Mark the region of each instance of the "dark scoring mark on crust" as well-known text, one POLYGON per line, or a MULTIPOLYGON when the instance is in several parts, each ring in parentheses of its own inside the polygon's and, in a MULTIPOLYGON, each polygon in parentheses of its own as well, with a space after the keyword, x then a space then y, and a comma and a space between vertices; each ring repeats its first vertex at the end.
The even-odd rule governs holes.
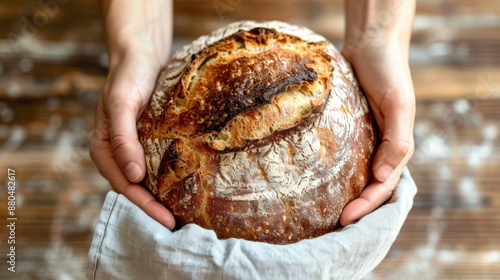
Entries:
MULTIPOLYGON (((203 48, 200 52, 175 63, 185 63, 182 69, 163 81, 175 81, 175 85, 164 86, 162 98, 166 101, 160 116, 155 116, 150 105, 140 121, 148 125, 139 126, 139 139, 161 138, 169 140, 159 163, 149 164, 147 172, 153 172, 154 184, 150 181, 145 183, 155 197, 173 213, 179 227, 193 222, 203 227, 214 229, 219 238, 236 237, 273 243, 285 244, 320 235, 332 230, 337 226, 338 215, 345 203, 328 195, 340 195, 342 199, 351 199, 360 192, 369 177, 370 167, 361 167, 374 143, 362 140, 374 137, 371 128, 355 138, 349 134, 341 146, 336 144, 344 128, 340 125, 335 129, 317 122, 320 127, 329 131, 315 135, 321 147, 315 166, 298 165, 295 160, 305 155, 304 150, 291 147, 290 142, 294 135, 302 137, 301 133, 322 116, 331 95, 335 96, 337 91, 332 89, 345 87, 348 97, 339 96, 344 105, 356 105, 361 99, 357 88, 341 75, 342 83, 331 85, 333 71, 338 65, 336 57, 325 51, 328 46, 326 42, 308 42, 294 36, 280 33, 272 29, 257 28, 250 31, 244 31, 234 34, 203 48), (272 185, 271 178, 277 171, 292 177, 298 174, 279 169, 269 171, 243 166, 243 160, 234 161, 236 169, 224 169, 219 155, 230 152, 248 151, 244 154, 255 156, 252 160, 268 159, 266 155, 270 150, 256 148, 272 143, 277 143, 281 138, 289 145, 277 147, 275 158, 280 157, 294 159, 278 165, 294 164, 313 173, 302 175, 314 178, 323 178, 336 164, 338 147, 349 147, 359 156, 348 159, 350 164, 344 170, 359 170, 362 176, 352 177, 346 173, 314 188, 302 190, 300 196, 291 196, 288 201, 282 199, 284 209, 274 207, 273 201, 266 198, 259 202, 233 199, 232 195, 246 194, 246 187, 261 179, 256 174, 265 174, 259 184, 272 185), (334 192, 337 180, 340 186, 353 189, 342 189, 341 194, 334 192), (221 186, 229 190, 218 193, 221 186), (235 190, 239 185, 243 186, 242 191, 235 190), (251 134, 256 131, 269 133, 251 134), (223 170, 239 170, 230 173, 223 170), (243 175, 233 176, 240 171, 243 175)), ((339 113, 352 114, 350 106, 343 106, 339 113)), ((364 122, 371 123, 369 114, 365 114, 364 122)), ((147 145, 146 140, 141 140, 142 145, 147 145)))
POLYGON ((192 86, 193 90, 211 91, 209 97, 204 100, 204 104, 200 103, 186 113, 186 120, 194 121, 200 119, 204 121, 199 125, 198 132, 220 131, 233 117, 245 111, 270 103, 271 98, 277 94, 286 91, 291 86, 299 86, 303 81, 311 82, 317 79, 317 73, 306 65, 306 61, 299 56, 286 53, 280 57, 270 49, 256 57, 242 57, 228 63, 214 66, 205 66, 211 70, 202 73, 196 84, 192 86), (272 69, 268 68, 270 63, 274 64, 272 69), (265 77, 262 79, 257 79, 253 77, 265 77))
POLYGON ((311 123, 319 117, 321 113, 324 109, 326 105, 326 101, 330 94, 330 90, 325 95, 321 103, 317 106, 315 106, 311 112, 299 122, 292 127, 285 129, 278 130, 273 133, 269 136, 261 139, 255 140, 247 140, 245 144, 241 146, 237 147, 224 149, 218 152, 225 153, 229 153, 241 151, 245 151, 251 149, 262 147, 278 141, 287 137, 294 133, 301 131, 307 127, 311 123))
POLYGON ((182 161, 180 158, 182 151, 179 151, 178 144, 179 140, 177 139, 172 139, 172 142, 167 146, 163 155, 159 169, 160 170, 164 173, 172 172, 176 170, 182 161))
MULTIPOLYGON (((207 96, 202 100, 192 101, 190 109, 185 111, 179 118, 187 125, 195 124, 197 133, 204 133, 212 131, 219 131, 235 116, 243 112, 268 104, 275 95, 288 90, 294 86, 299 86, 305 82, 314 82, 318 77, 318 73, 307 65, 314 63, 311 58, 276 45, 269 48, 268 36, 276 33, 276 31, 267 29, 258 28, 247 32, 239 32, 228 38, 234 44, 231 53, 245 45, 244 41, 250 41, 262 46, 267 46, 267 50, 252 54, 242 55, 231 60, 219 55, 217 46, 211 49, 212 53, 199 53, 194 59, 205 57, 197 66, 196 73, 183 88, 177 86, 174 104, 185 106, 186 94, 190 95, 207 96), (217 63, 210 62, 217 59, 217 63)), ((222 46, 228 47, 224 43, 218 42, 222 46)))

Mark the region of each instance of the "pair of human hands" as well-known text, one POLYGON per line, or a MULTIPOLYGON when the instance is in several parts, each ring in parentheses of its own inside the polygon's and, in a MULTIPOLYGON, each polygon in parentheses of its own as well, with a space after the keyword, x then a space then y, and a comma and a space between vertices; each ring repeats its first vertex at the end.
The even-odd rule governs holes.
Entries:
MULTIPOLYGON (((167 41, 157 42, 150 38, 171 34, 171 30, 162 30, 157 27, 171 28, 171 25, 152 24, 150 21, 135 28, 121 28, 125 34, 117 34, 116 40, 108 42, 110 59, 109 74, 97 104, 96 125, 90 147, 90 154, 102 175, 108 180, 115 191, 124 195, 151 217, 168 228, 173 229, 175 225, 175 220, 172 214, 151 195, 145 188, 138 184, 145 176, 146 168, 143 149, 138 140, 136 124, 141 114, 147 105, 155 87, 157 76, 166 62, 170 52, 171 36, 167 41), (119 41, 140 42, 136 44, 124 44, 119 41), (141 38, 127 38, 131 34, 141 38)), ((352 66, 365 93, 380 131, 382 141, 376 152, 373 164, 373 178, 358 198, 349 203, 342 212, 339 222, 344 226, 355 222, 381 205, 391 196, 408 161, 413 153, 413 128, 415 109, 415 98, 408 63, 407 46, 396 38, 390 36, 385 40, 378 40, 378 44, 347 45, 342 52, 352 66)), ((108 25, 125 24, 111 17, 106 17, 108 25)), ((114 8, 104 6, 104 12, 114 8)))

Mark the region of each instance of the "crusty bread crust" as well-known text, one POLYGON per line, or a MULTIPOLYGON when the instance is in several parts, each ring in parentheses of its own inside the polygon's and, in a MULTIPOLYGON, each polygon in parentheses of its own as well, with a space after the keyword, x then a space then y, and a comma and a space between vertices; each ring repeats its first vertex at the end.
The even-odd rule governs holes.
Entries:
POLYGON ((220 239, 234 237, 279 244, 293 243, 305 238, 312 238, 334 230, 338 225, 339 216, 344 206, 358 196, 371 177, 371 162, 376 143, 375 129, 367 103, 348 65, 331 43, 307 29, 280 22, 246 22, 236 23, 197 40, 176 54, 161 74, 151 101, 138 123, 139 138, 145 150, 147 175, 143 183, 159 201, 173 213, 179 226, 192 223, 214 230, 220 239))

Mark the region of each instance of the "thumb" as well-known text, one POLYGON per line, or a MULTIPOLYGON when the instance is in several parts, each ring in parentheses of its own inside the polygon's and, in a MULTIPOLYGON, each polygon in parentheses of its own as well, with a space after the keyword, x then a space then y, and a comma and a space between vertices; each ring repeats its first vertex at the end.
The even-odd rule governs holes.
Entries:
POLYGON ((391 108, 384 117, 384 122, 382 130, 382 141, 376 152, 373 165, 373 173, 375 178, 380 182, 385 182, 393 173, 398 167, 407 163, 413 153, 414 146, 413 135, 414 107, 410 99, 404 103, 399 100, 392 105, 391 108))
POLYGON ((146 167, 143 148, 138 139, 137 128, 136 124, 142 109, 145 107, 149 99, 154 88, 156 79, 159 69, 159 65, 153 64, 136 56, 124 58, 114 71, 110 70, 110 82, 107 88, 107 94, 105 98, 109 121, 110 141, 110 145, 115 159, 122 172, 130 182, 136 183, 141 181, 145 175, 146 171, 146 167))
POLYGON ((136 183, 142 180, 145 174, 146 166, 145 168, 144 151, 138 139, 136 124, 139 111, 134 109, 134 105, 121 102, 113 102, 114 104, 109 108, 110 130, 110 142, 114 157, 123 173, 130 182, 136 183))

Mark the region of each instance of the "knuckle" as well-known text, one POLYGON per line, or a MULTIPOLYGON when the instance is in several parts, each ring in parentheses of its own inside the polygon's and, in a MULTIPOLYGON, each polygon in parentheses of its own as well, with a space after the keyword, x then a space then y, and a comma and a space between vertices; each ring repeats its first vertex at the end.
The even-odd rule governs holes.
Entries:
POLYGON ((144 201, 140 207, 143 211, 147 212, 151 212, 148 210, 152 210, 151 209, 154 205, 155 200, 154 199, 151 199, 144 201))
POLYGON ((407 155, 411 155, 409 156, 413 155, 413 154, 415 150, 415 145, 413 140, 412 138, 409 145, 409 149, 407 155))
POLYGON ((106 174, 102 168, 98 167, 97 168, 97 169, 100 175, 106 179, 109 180, 109 179, 106 175, 106 174))
POLYGON ((94 163, 97 163, 98 158, 97 156, 100 150, 102 149, 101 144, 99 139, 98 139, 96 134, 94 134, 90 142, 89 149, 89 153, 90 157, 94 163))
POLYGON ((384 101, 394 106, 399 106, 404 108, 411 107, 415 106, 416 101, 415 100, 415 96, 413 92, 408 90, 404 85, 397 83, 396 84, 392 84, 385 87, 384 101))
POLYGON ((130 93, 125 91, 119 90, 110 90, 106 96, 107 100, 107 104, 112 108, 117 109, 131 110, 135 110, 142 105, 142 100, 140 94, 128 94, 130 93))
POLYGON ((90 143, 89 150, 89 155, 93 162, 96 162, 96 157, 95 144, 93 144, 93 139, 90 143))
POLYGON ((400 108, 404 108, 406 109, 415 107, 415 101, 414 97, 408 94, 397 94, 393 100, 395 106, 399 107, 400 108))
POLYGON ((115 111, 130 110, 131 108, 130 100, 127 99, 120 96, 110 96, 107 103, 109 107, 108 109, 111 111, 115 111))
POLYGON ((129 143, 128 138, 124 135, 113 135, 110 140, 110 143, 112 148, 112 152, 116 155, 116 154, 120 154, 127 150, 129 143))
POLYGON ((407 156, 410 152, 411 153, 413 148, 408 141, 405 141, 401 140, 396 142, 393 144, 393 150, 396 156, 403 158, 407 156))

